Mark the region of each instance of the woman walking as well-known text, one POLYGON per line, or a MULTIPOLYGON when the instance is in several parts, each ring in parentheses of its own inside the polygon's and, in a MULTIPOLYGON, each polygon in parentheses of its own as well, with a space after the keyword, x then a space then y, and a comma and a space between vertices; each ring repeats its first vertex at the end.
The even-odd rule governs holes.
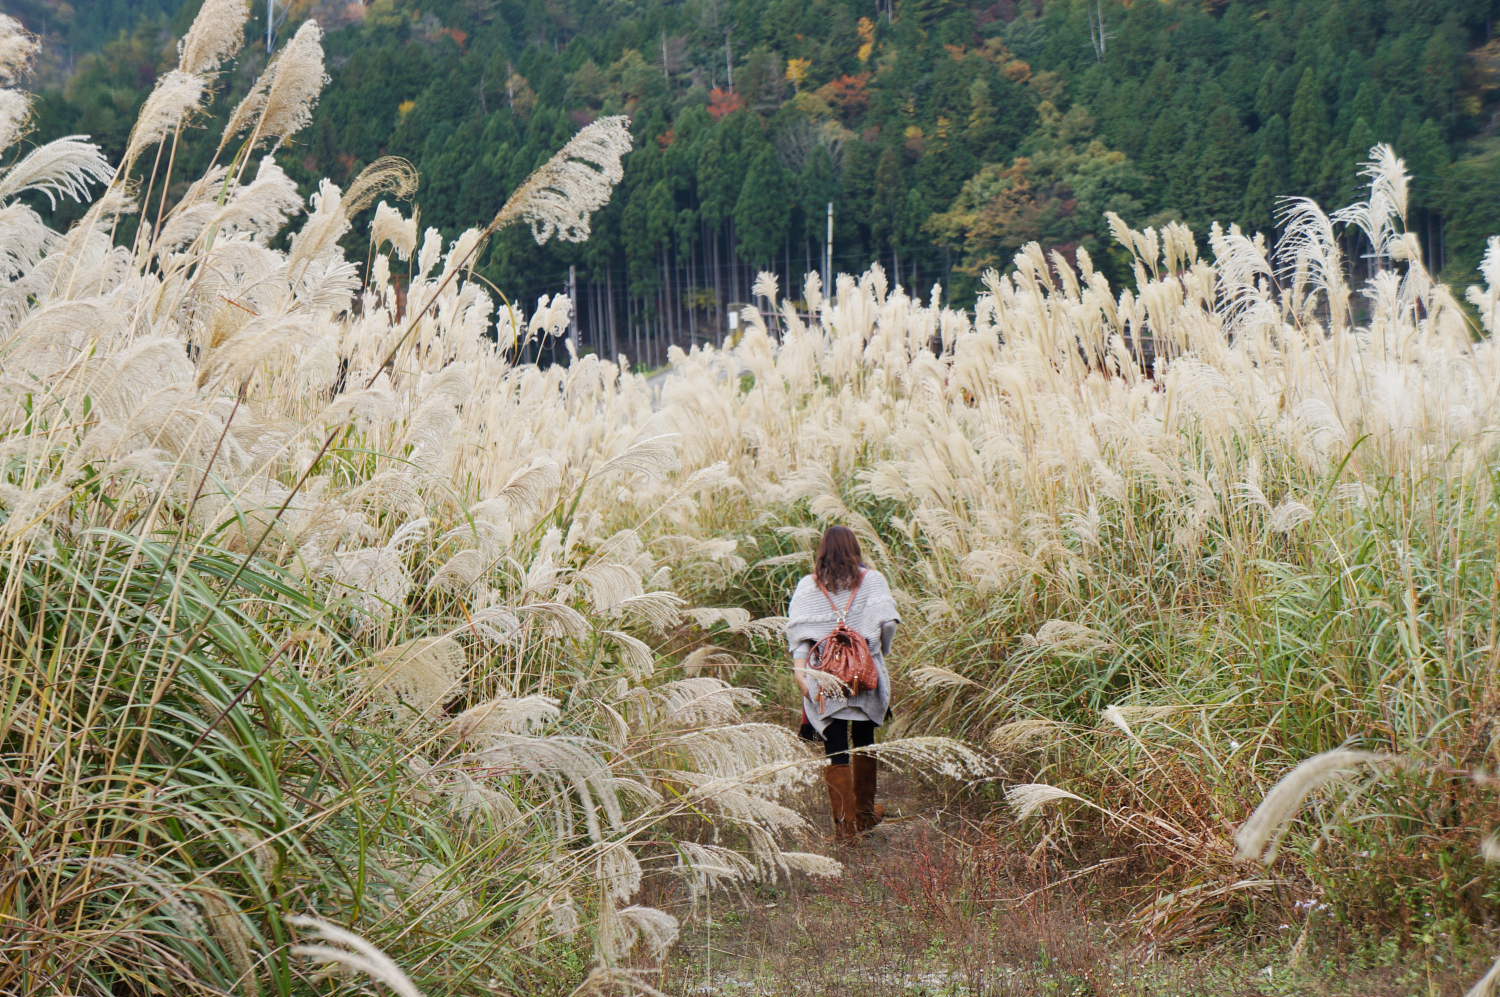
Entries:
POLYGON ((857 538, 850 528, 835 525, 824 533, 816 553, 814 571, 800 580, 789 604, 787 632, 795 677, 803 693, 804 733, 822 740, 829 763, 825 771, 836 840, 848 841, 870 830, 883 818, 884 808, 877 804, 877 758, 860 750, 874 744, 875 728, 885 723, 890 708, 890 679, 885 663, 899 618, 887 581, 879 572, 864 563, 857 538), (865 641, 878 672, 878 683, 865 690, 844 689, 820 668, 820 652, 841 622, 865 641))

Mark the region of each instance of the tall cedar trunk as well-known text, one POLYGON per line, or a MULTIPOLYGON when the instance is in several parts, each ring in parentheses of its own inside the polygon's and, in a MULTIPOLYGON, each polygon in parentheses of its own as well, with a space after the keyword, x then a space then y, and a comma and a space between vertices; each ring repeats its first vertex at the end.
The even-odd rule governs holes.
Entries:
POLYGON ((718 310, 721 300, 715 265, 717 254, 717 225, 711 230, 705 225, 702 262, 703 267, 704 287, 713 290, 713 304, 710 310, 711 317, 710 321, 718 323, 718 310))
POLYGON ((675 317, 675 309, 672 304, 674 297, 674 292, 672 276, 671 253, 670 249, 664 245, 662 252, 662 264, 664 288, 664 296, 663 301, 665 330, 667 334, 666 341, 668 346, 675 341, 676 328, 675 317))
POLYGON ((690 305, 691 285, 691 258, 694 247, 689 243, 687 255, 678 254, 677 258, 679 295, 679 314, 683 323, 682 330, 687 350, 691 348, 693 337, 692 318, 690 305))
MULTIPOLYGON (((597 291, 592 281, 585 278, 583 295, 584 299, 579 328, 577 347, 580 355, 583 354, 586 343, 591 341, 595 342, 595 352, 598 353, 597 340, 593 332, 597 327, 596 323, 597 303, 597 291)), ((575 302, 575 309, 579 309, 579 303, 575 302)))
POLYGON ((725 276, 722 264, 722 247, 724 236, 724 226, 722 222, 716 227, 713 237, 713 262, 712 267, 714 287, 717 301, 718 323, 720 331, 726 327, 727 307, 728 300, 725 285, 725 276))
POLYGON ((729 293, 731 302, 737 302, 741 300, 738 292, 739 262, 737 228, 732 218, 729 222, 729 234, 727 244, 727 252, 730 268, 729 278, 730 282, 729 293))
POLYGON ((606 269, 606 296, 607 318, 610 347, 610 358, 611 362, 617 361, 619 356, 619 347, 618 332, 615 319, 615 307, 614 292, 612 282, 612 269, 606 269))

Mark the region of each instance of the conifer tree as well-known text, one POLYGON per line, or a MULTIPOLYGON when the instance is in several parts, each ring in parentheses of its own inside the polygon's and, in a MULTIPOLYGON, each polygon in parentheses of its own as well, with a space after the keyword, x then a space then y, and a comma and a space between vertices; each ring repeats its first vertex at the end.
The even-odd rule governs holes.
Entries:
POLYGON ((1249 158, 1247 136, 1233 108, 1220 103, 1210 114, 1200 135, 1197 147, 1202 150, 1199 157, 1197 198, 1200 208, 1196 219, 1201 227, 1211 221, 1228 222, 1235 219, 1244 201, 1245 194, 1244 165, 1249 158))
POLYGON ((1309 66, 1302 73, 1292 105, 1289 127, 1289 140, 1292 157, 1290 178, 1296 190, 1306 195, 1318 195, 1330 136, 1328 114, 1317 72, 1309 66))
POLYGON ((745 175, 733 213, 739 241, 739 256, 749 265, 769 268, 783 250, 789 221, 790 204, 786 188, 786 178, 772 147, 767 142, 754 157, 745 175))

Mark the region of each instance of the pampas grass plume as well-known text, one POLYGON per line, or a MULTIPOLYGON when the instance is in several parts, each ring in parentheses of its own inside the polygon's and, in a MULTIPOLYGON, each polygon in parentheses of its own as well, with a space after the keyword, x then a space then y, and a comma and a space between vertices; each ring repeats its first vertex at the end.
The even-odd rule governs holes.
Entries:
POLYGON ((322 89, 329 79, 325 76, 321 27, 314 21, 306 21, 281 51, 274 58, 231 115, 220 143, 221 148, 234 138, 248 131, 257 142, 263 139, 279 142, 309 124, 322 89))
POLYGON ((342 206, 346 216, 351 218, 366 208, 382 195, 389 194, 401 199, 408 199, 417 191, 420 178, 416 168, 406 159, 394 156, 385 156, 377 159, 364 168, 349 185, 343 196, 342 206))
POLYGON ((1362 767, 1392 764, 1399 759, 1392 755, 1348 749, 1337 749, 1316 755, 1300 763, 1277 783, 1235 835, 1238 858, 1269 864, 1274 859, 1287 826, 1308 796, 1331 783, 1350 777, 1362 767))
POLYGON ((29 69, 32 59, 39 47, 39 43, 16 18, 0 13, 0 85, 11 86, 29 69))
POLYGON ((31 97, 23 91, 11 89, 0 89, 0 152, 14 144, 24 133, 30 115, 31 97))
POLYGON ((125 153, 125 161, 131 161, 149 146, 165 138, 181 125, 187 116, 200 108, 206 86, 202 76, 180 70, 172 70, 161 77, 147 99, 132 131, 125 153))
POLYGON ((187 34, 179 44, 179 71, 195 75, 213 73, 243 45, 243 30, 250 11, 248 0, 204 0, 187 34))
POLYGON ((0 175, 0 203, 24 191, 42 192, 55 209, 58 199, 86 200, 91 183, 107 183, 114 173, 97 146, 87 141, 84 136, 68 136, 35 148, 18 162, 0 175))
POLYGON ((554 236, 567 241, 582 242, 590 236, 590 215, 608 202, 615 185, 623 175, 621 160, 632 146, 628 116, 612 116, 599 119, 586 126, 555 155, 532 174, 508 199, 486 229, 489 233, 523 219, 529 222, 536 242, 544 243, 554 236))
POLYGON ((1023 820, 1031 816, 1047 803, 1065 799, 1088 803, 1083 798, 1071 792, 1049 784, 1034 783, 1015 785, 1006 790, 1005 795, 1006 802, 1015 813, 1016 819, 1023 820))
POLYGON ((320 919, 307 916, 293 916, 287 918, 288 923, 309 933, 326 944, 298 944, 291 947, 294 954, 311 960, 334 964, 363 975, 389 989, 400 997, 425 997, 422 993, 393 960, 378 948, 359 935, 320 919))

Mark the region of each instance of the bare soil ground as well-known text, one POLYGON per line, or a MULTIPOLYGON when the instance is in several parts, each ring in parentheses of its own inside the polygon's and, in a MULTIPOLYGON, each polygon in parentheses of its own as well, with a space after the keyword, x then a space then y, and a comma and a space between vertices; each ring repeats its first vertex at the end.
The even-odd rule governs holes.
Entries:
MULTIPOLYGON (((1326 995, 1330 997, 1430 997, 1461 994, 1489 968, 1489 945, 1470 943, 1461 952, 1444 938, 1405 947, 1377 940, 1353 947, 1310 930, 1298 945, 1303 925, 1269 925, 1264 939, 1230 931, 1219 941, 1178 952, 1153 951, 1133 927, 1106 872, 1074 878, 1065 870, 1040 868, 1032 857, 998 845, 996 805, 899 776, 886 776, 883 796, 893 813, 863 844, 837 853, 847 866, 843 877, 760 888, 707 901, 677 947, 660 987, 672 997, 859 995, 866 997, 990 997, 1032 995, 1176 997, 1260 995, 1326 995)), ((826 803, 810 789, 805 804, 826 825, 826 803)))

